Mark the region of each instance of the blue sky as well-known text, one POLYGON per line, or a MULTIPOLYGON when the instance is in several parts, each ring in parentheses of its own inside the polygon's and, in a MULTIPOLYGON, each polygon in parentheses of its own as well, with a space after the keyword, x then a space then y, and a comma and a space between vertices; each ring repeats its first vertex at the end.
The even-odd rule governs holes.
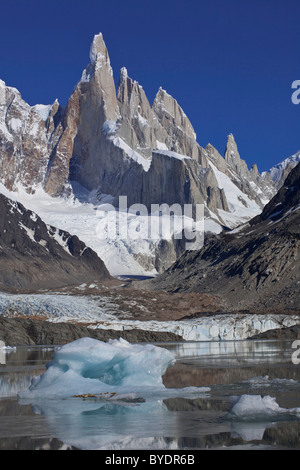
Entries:
POLYGON ((32 105, 39 103, 50 104, 57 98, 62 105, 66 103, 89 60, 89 50, 93 35, 102 32, 106 43, 117 83, 121 67, 125 66, 130 76, 142 85, 151 104, 160 85, 167 90, 179 103, 192 122, 200 145, 213 144, 223 155, 228 133, 234 133, 240 153, 249 166, 256 162, 260 171, 264 171, 300 149, 300 105, 294 105, 291 100, 293 80, 300 80, 299 48, 300 44, 300 0, 187 0, 183 1, 157 0, 116 0, 112 2, 99 0, 1 0, 0 54, 0 77, 7 85, 17 87, 25 100, 32 105))

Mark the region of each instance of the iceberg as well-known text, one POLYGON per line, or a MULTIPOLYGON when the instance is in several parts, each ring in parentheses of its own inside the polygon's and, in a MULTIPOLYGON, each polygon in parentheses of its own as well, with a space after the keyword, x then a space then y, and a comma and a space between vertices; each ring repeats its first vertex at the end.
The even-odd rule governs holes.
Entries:
POLYGON ((227 419, 252 421, 277 421, 281 419, 286 419, 287 417, 294 418, 300 419, 300 408, 283 408, 278 405, 275 398, 268 395, 262 397, 261 395, 254 395, 244 394, 238 397, 231 397, 231 407, 229 412, 226 417, 227 419))
MULTIPOLYGON (((96 397, 100 399, 122 399, 130 397, 130 399, 155 393, 166 389, 163 383, 162 377, 167 368, 175 361, 173 354, 166 349, 149 344, 132 344, 123 339, 111 340, 107 343, 94 339, 86 337, 74 341, 56 349, 52 359, 46 366, 46 371, 41 375, 33 378, 29 389, 19 393, 19 398, 28 399, 51 398, 65 398, 83 396, 96 397)), ((188 387, 184 390, 200 390, 196 387, 188 387)))

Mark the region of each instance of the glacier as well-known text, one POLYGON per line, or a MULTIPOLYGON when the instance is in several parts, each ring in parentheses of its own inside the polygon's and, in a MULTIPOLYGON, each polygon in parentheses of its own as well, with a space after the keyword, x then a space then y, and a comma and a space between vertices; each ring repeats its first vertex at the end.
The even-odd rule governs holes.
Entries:
MULTIPOLYGON (((41 317, 50 322, 74 322, 88 324, 89 328, 112 329, 118 331, 133 329, 149 331, 171 332, 180 336, 186 341, 223 341, 242 340, 247 339, 254 335, 273 329, 289 327, 300 323, 299 315, 271 314, 241 314, 243 313, 204 315, 198 318, 167 321, 149 320, 145 321, 124 319, 124 313, 119 307, 117 299, 113 300, 104 294, 98 295, 80 295, 80 286, 78 287, 78 295, 70 295, 66 293, 51 292, 36 294, 12 294, 0 293, 0 315, 7 316, 14 316, 41 317)), ((83 285, 82 288, 89 287, 83 285)))
POLYGON ((226 341, 243 340, 263 332, 274 329, 289 327, 300 323, 299 315, 269 314, 243 314, 237 313, 231 314, 207 315, 197 319, 169 321, 154 321, 117 320, 106 322, 100 322, 96 325, 90 325, 91 328, 98 328, 119 330, 134 329, 138 329, 152 331, 161 331, 174 333, 180 336, 186 341, 226 341))
MULTIPOLYGON (((0 182, 0 192, 13 201, 22 203, 25 207, 38 215, 47 225, 57 227, 77 236, 89 247, 94 250, 103 261, 112 276, 154 276, 158 274, 155 264, 156 250, 161 240, 164 239, 170 242, 176 234, 176 230, 181 230, 183 225, 189 227, 193 223, 186 215, 179 216, 163 215, 161 218, 158 214, 140 215, 124 212, 119 213, 121 221, 125 220, 124 230, 128 237, 116 236, 116 211, 112 210, 111 201, 112 197, 108 195, 99 201, 96 194, 87 192, 77 186, 77 190, 82 190, 82 194, 75 198, 51 197, 38 185, 35 189, 34 194, 28 194, 20 184, 16 191, 10 191, 0 182), (142 235, 150 231, 151 237, 142 235), (140 262, 141 258, 145 261, 140 262)), ((220 232, 220 224, 209 224, 210 228, 220 232)), ((203 224, 200 220, 200 230, 203 224)))

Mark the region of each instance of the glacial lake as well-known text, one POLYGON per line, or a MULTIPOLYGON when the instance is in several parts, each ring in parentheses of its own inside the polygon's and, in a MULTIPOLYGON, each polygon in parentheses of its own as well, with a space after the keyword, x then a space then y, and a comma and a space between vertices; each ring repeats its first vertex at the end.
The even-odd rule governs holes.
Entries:
POLYGON ((165 451, 170 450, 233 449, 300 449, 300 365, 294 364, 292 358, 294 351, 291 340, 245 340, 241 341, 223 341, 193 342, 154 344, 172 351, 176 359, 163 376, 163 383, 166 389, 182 389, 186 387, 199 387, 199 391, 192 395, 173 392, 172 394, 150 395, 143 401, 110 401, 91 397, 87 398, 25 400, 18 398, 18 393, 29 388, 32 377, 42 374, 54 353, 54 346, 22 347, 0 351, 0 450, 49 450, 68 449, 91 450, 137 450, 141 449, 165 451))

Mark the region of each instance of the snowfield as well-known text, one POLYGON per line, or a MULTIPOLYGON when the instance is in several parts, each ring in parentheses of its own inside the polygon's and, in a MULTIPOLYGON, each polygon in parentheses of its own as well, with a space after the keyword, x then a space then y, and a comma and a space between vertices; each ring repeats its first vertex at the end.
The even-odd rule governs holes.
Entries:
POLYGON ((228 176, 220 171, 210 161, 210 165, 216 177, 220 189, 224 189, 229 206, 230 212, 227 212, 223 210, 218 210, 220 216, 224 221, 228 227, 233 229, 252 218, 261 213, 261 209, 256 202, 252 200, 235 185, 228 176))
POLYGON ((100 321, 114 321, 116 317, 117 306, 107 298, 102 296, 88 296, 56 294, 12 294, 0 293, 0 315, 9 316, 15 316, 24 315, 31 318, 38 317, 42 317, 49 321, 56 322, 67 322, 72 321, 94 323, 100 321))
MULTIPOLYGON (((13 192, 9 191, 0 183, 0 192, 9 198, 22 204, 28 209, 36 213, 45 223, 66 231, 72 235, 76 235, 88 246, 93 249, 104 262, 112 275, 147 275, 156 274, 156 270, 150 271, 146 271, 134 258, 133 253, 138 252, 151 254, 149 244, 143 240, 135 240, 130 246, 126 240, 122 240, 116 239, 115 234, 108 231, 114 228, 109 222, 111 215, 109 211, 106 212, 106 221, 101 216, 100 204, 96 205, 92 202, 81 202, 77 199, 53 198, 46 194, 41 188, 37 188, 34 194, 29 194, 20 186, 17 191, 13 192)), ((108 204, 103 201, 104 208, 108 204)))
MULTIPOLYGON (((154 214, 137 214, 125 211, 117 212, 111 203, 112 197, 108 195, 98 202, 94 193, 89 193, 76 184, 76 191, 78 198, 51 197, 38 187, 33 194, 28 194, 22 186, 18 186, 18 191, 10 192, 0 182, 0 192, 12 200, 23 204, 25 208, 35 212, 47 224, 69 232, 71 235, 75 235, 89 247, 94 250, 104 262, 111 275, 116 276, 126 275, 143 276, 156 275, 157 271, 154 266, 156 248, 161 239, 171 240, 172 236, 177 233, 181 233, 182 227, 189 229, 192 225, 192 220, 184 214, 174 216, 154 214), (118 220, 120 220, 122 231, 118 231, 118 220), (143 261, 139 264, 141 257, 143 261)), ((215 222, 208 227, 220 232, 220 225, 215 222)), ((198 222, 197 228, 202 234, 204 220, 198 222)))

